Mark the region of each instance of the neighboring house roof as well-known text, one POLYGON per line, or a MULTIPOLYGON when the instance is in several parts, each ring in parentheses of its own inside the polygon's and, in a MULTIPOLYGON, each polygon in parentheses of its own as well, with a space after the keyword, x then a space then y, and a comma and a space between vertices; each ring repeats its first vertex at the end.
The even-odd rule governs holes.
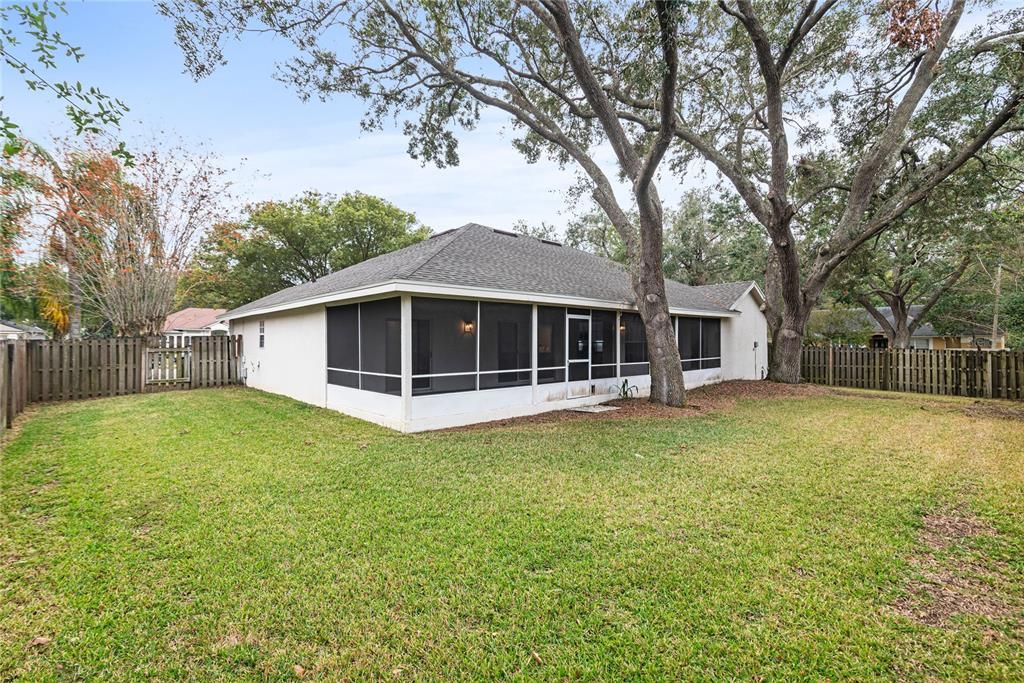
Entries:
POLYGON ((0 320, 0 328, 9 328, 9 331, 16 331, 31 335, 45 335, 47 334, 45 330, 34 325, 14 322, 15 321, 4 320, 0 320))
POLYGON ((217 322, 217 318, 227 311, 222 308, 204 308, 190 307, 170 314, 166 319, 163 328, 164 332, 175 330, 196 330, 203 329, 217 322))
MULTIPOLYGON (((450 286, 488 290, 568 297, 633 305, 635 299, 629 274, 621 264, 556 242, 503 231, 472 223, 439 234, 406 248, 376 257, 328 275, 316 281, 293 286, 232 310, 222 317, 234 318, 268 310, 282 310, 350 291, 395 282, 450 286)), ((735 300, 725 303, 708 295, 705 290, 666 280, 670 308, 725 314, 732 313, 731 307, 735 300)), ((744 283, 744 291, 753 283, 744 283)))
MULTIPOLYGON (((971 336, 982 335, 989 336, 992 328, 966 326, 962 330, 944 335, 937 332, 931 323, 924 322, 910 336, 915 337, 958 336, 971 336)), ((871 325, 874 334, 883 334, 880 324, 865 310, 861 309, 871 325)), ((891 323, 895 320, 890 307, 878 307, 878 311, 891 323)), ((919 305, 911 305, 908 312, 910 321, 914 320, 920 313, 923 307, 919 305)))

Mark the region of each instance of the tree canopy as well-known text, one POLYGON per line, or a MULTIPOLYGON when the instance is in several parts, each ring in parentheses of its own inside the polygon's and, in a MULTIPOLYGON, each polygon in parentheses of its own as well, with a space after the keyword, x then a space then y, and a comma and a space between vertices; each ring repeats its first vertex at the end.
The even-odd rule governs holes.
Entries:
MULTIPOLYGON (((701 285, 744 280, 756 280, 763 285, 767 255, 767 244, 761 227, 751 219, 735 194, 718 196, 707 190, 693 190, 685 192, 678 205, 665 211, 664 242, 664 269, 666 277, 691 285, 701 285)), ((625 251, 616 231, 601 210, 590 210, 570 222, 565 239, 569 245, 622 263, 626 262, 625 251)))
MULTIPOLYGON (((21 76, 29 90, 51 94, 64 105, 67 117, 77 135, 102 133, 105 127, 118 125, 128 109, 125 103, 106 94, 97 87, 48 78, 47 72, 57 70, 61 58, 70 58, 77 62, 82 60, 84 55, 81 49, 67 40, 52 24, 67 12, 66 3, 60 0, 39 0, 34 2, 7 2, 0 4, 0 57, 5 65, 21 76)), ((0 105, 0 132, 5 157, 15 154, 25 146, 20 126, 0 105)), ((121 142, 111 153, 131 164, 132 156, 121 142)))
POLYGON ((1003 257, 1004 247, 1020 228, 1007 218, 1006 209, 1021 196, 1024 185, 1024 173, 1015 154, 988 155, 984 163, 977 159, 971 161, 958 173, 933 191, 928 198, 905 213, 887 230, 862 247, 838 271, 832 286, 840 300, 862 306, 880 326, 891 347, 906 349, 915 330, 930 319, 930 314, 944 297, 976 268, 994 267, 1003 257), (892 311, 890 316, 883 315, 879 308, 884 305, 892 311))
POLYGON ((243 221, 217 224, 202 241, 195 260, 179 291, 179 302, 188 305, 232 308, 290 286, 319 279, 333 272, 379 255, 408 246, 429 236, 430 230, 417 222, 416 217, 377 197, 356 192, 338 196, 308 192, 289 201, 259 203, 248 207, 243 221))

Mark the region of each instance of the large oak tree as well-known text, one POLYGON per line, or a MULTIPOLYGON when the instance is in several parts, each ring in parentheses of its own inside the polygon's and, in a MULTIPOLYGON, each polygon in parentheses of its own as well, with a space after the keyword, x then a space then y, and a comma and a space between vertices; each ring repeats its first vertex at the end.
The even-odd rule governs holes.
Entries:
MULTIPOLYGON (((1024 94, 1024 10, 980 16, 986 8, 975 7, 978 28, 959 31, 966 0, 918 3, 913 0, 811 0, 758 3, 745 0, 693 4, 697 29, 679 38, 687 57, 679 70, 673 134, 682 144, 674 162, 680 170, 696 159, 710 164, 734 186, 773 244, 767 283, 769 321, 773 335, 770 377, 785 382, 799 382, 800 350, 807 321, 835 270, 867 242, 883 232, 983 150, 1021 132, 1024 94), (831 222, 815 222, 819 201, 839 206, 831 222)), ((645 95, 647 85, 629 72, 632 48, 623 40, 604 63, 603 81, 622 117, 658 131, 661 103, 645 95)))
POLYGON ((415 216, 380 198, 356 192, 338 197, 307 191, 293 200, 264 202, 249 206, 240 222, 218 224, 204 237, 187 275, 182 281, 179 290, 179 305, 234 308, 290 286, 312 281, 370 258, 402 248, 427 238, 431 230, 418 222, 415 216))
POLYGON ((681 4, 669 2, 605 4, 562 0, 368 0, 364 2, 258 1, 241 4, 227 0, 167 0, 159 6, 176 20, 177 35, 191 73, 203 77, 224 60, 221 41, 249 30, 270 31, 292 40, 300 55, 281 69, 281 78, 296 85, 305 96, 351 93, 366 101, 366 125, 372 129, 395 117, 403 123, 412 156, 443 165, 458 163, 456 131, 475 126, 486 107, 508 114, 522 134, 514 143, 532 160, 545 153, 578 169, 585 185, 618 232, 626 250, 636 302, 646 327, 651 365, 653 401, 680 406, 685 400, 683 375, 666 298, 663 270, 662 204, 656 185, 656 172, 674 140, 676 120, 674 109, 680 64, 678 45, 681 4), (635 48, 630 71, 643 84, 641 97, 656 103, 651 121, 643 126, 620 118, 605 77, 607 54, 627 41, 635 48), (619 177, 629 186, 628 202, 615 194, 619 177), (600 147, 610 148, 615 162, 603 162, 600 147))

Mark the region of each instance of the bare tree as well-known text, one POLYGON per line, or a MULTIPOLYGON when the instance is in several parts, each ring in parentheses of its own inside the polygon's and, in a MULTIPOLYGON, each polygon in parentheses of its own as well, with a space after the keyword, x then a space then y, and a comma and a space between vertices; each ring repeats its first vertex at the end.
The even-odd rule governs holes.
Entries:
POLYGON ((201 235, 213 225, 224 219, 229 186, 223 179, 223 172, 207 154, 193 152, 181 146, 165 146, 139 153, 133 168, 127 169, 88 198, 93 213, 98 219, 88 239, 80 247, 81 287, 84 304, 111 324, 116 335, 158 335, 173 306, 178 282, 188 266, 201 235))
POLYGON ((663 272, 662 209, 655 176, 676 135, 675 103, 679 68, 678 29, 680 4, 664 1, 608 6, 601 3, 560 0, 481 0, 428 4, 405 0, 371 0, 355 3, 257 1, 240 5, 230 0, 164 0, 160 10, 176 19, 177 35, 192 74, 203 77, 224 60, 220 41, 250 30, 270 31, 292 40, 301 55, 282 69, 281 78, 296 85, 304 96, 353 93, 367 102, 366 126, 376 128, 391 117, 403 117, 412 155, 443 165, 458 163, 455 129, 473 127, 485 107, 507 113, 523 134, 514 144, 532 160, 545 153, 578 169, 592 196, 614 226, 625 247, 636 303, 646 327, 652 378, 651 400, 672 405, 684 404, 685 392, 680 360, 667 305, 663 272), (634 54, 631 71, 645 81, 643 96, 656 104, 648 127, 621 118, 603 79, 605 56, 630 40, 634 54), (629 186, 630 201, 624 204, 615 194, 617 175, 629 186), (615 165, 602 164, 596 149, 606 144, 614 154, 615 165), (352 48, 343 55, 333 48, 339 33, 348 37, 352 48), (609 42, 606 30, 612 24, 620 35, 618 44, 609 42))

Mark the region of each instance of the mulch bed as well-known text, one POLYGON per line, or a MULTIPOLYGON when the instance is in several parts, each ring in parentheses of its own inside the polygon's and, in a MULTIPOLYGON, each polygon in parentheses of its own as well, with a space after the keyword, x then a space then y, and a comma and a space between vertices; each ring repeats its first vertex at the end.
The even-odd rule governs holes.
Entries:
POLYGON ((761 380, 734 380, 697 388, 687 392, 687 406, 676 408, 652 403, 645 399, 612 400, 602 405, 616 406, 618 410, 595 414, 582 413, 568 410, 554 411, 531 416, 513 418, 453 428, 443 431, 467 431, 528 424, 551 424, 581 420, 627 420, 656 418, 675 419, 731 409, 739 400, 755 399, 794 398, 821 396, 830 394, 829 388, 809 384, 791 385, 761 380))

